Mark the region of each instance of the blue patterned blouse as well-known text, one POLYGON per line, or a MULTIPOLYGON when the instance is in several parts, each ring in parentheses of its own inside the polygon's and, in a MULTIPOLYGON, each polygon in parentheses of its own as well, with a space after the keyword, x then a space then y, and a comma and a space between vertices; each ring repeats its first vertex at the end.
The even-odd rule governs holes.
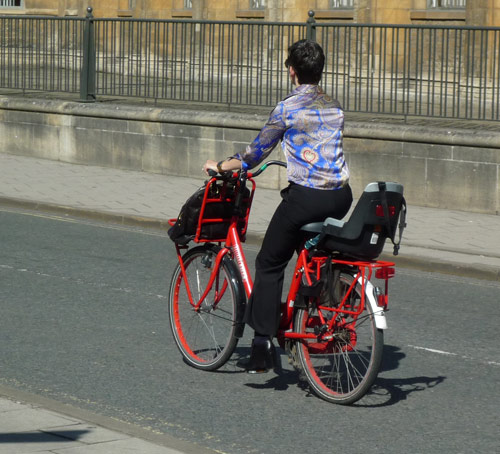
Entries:
POLYGON ((319 189, 336 189, 346 185, 349 178, 349 170, 344 159, 343 146, 343 136, 344 114, 338 102, 325 95, 317 85, 306 85, 298 86, 283 100, 273 110, 267 122, 253 142, 249 145, 244 152, 235 156, 247 164, 249 168, 253 168, 270 154, 280 140, 287 163, 288 181, 304 186, 319 189))

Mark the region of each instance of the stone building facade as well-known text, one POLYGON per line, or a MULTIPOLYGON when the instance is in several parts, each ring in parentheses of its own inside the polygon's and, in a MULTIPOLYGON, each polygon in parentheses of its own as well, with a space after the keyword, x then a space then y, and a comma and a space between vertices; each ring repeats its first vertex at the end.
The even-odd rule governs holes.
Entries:
POLYGON ((360 23, 389 24, 426 24, 482 26, 500 26, 500 0, 109 0, 105 1, 79 0, 0 0, 0 14, 46 15, 55 16, 84 16, 88 6, 93 6, 95 17, 124 17, 162 19, 189 18, 220 21, 225 20, 261 20, 283 22, 302 22, 306 20, 308 11, 314 10, 317 21, 360 23))

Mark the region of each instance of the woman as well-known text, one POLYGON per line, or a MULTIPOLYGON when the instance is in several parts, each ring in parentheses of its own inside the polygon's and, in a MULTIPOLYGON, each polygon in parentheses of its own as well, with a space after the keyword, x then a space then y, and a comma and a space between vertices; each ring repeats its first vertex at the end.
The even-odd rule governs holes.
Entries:
POLYGON ((245 365, 247 372, 252 373, 266 372, 274 366, 275 354, 272 337, 276 335, 279 325, 281 296, 285 269, 294 252, 301 242, 300 228, 307 223, 322 221, 327 217, 342 218, 347 214, 352 202, 352 194, 348 183, 349 171, 343 154, 343 131, 344 115, 339 103, 323 93, 318 85, 322 75, 325 57, 321 45, 309 40, 300 40, 289 48, 286 63, 294 90, 274 108, 266 124, 255 139, 244 152, 220 162, 208 160, 203 167, 204 171, 213 170, 221 172, 240 169, 243 161, 251 169, 266 158, 280 141, 286 158, 289 186, 281 191, 282 200, 270 222, 256 261, 256 272, 253 289, 246 309, 245 322, 255 330, 250 359, 245 365))

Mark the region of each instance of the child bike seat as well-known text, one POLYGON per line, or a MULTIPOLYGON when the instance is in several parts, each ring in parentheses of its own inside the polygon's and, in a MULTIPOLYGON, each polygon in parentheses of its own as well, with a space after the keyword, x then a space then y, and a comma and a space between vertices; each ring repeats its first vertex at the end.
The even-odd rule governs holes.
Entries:
POLYGON ((343 221, 328 217, 323 223, 319 222, 308 224, 302 227, 302 232, 319 234, 312 241, 312 245, 320 249, 332 252, 338 252, 342 254, 364 260, 374 260, 381 254, 386 239, 390 238, 394 245, 394 255, 397 255, 402 232, 405 226, 406 204, 403 195, 403 187, 400 183, 388 182, 373 182, 368 184, 358 201, 348 221, 343 221), (399 221, 399 241, 395 241, 395 236, 399 221))

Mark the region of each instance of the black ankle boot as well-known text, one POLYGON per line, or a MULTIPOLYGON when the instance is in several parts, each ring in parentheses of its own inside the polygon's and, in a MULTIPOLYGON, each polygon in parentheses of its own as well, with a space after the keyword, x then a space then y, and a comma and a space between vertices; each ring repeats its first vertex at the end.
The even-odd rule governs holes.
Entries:
POLYGON ((243 365, 247 373, 255 374, 260 373, 265 373, 274 368, 276 360, 275 358, 276 354, 275 348, 271 340, 268 338, 263 340, 259 339, 257 342, 255 338, 252 342, 251 352, 249 361, 243 365))

